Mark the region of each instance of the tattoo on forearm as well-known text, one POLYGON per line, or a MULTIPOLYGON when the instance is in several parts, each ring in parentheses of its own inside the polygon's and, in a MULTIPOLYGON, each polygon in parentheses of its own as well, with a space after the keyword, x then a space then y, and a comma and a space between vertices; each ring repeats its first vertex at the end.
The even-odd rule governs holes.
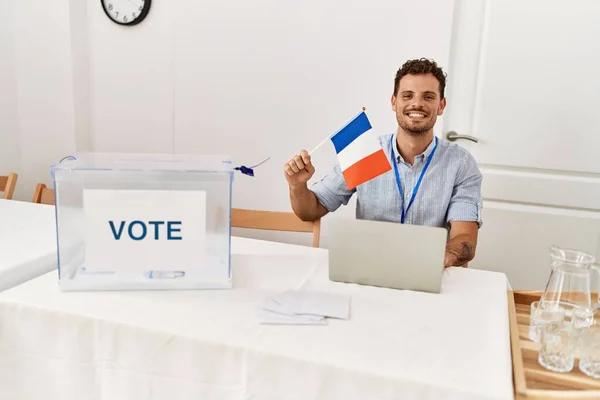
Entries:
POLYGON ((456 245, 447 244, 447 251, 451 254, 455 256, 457 260, 456 264, 459 265, 463 263, 471 260, 472 256, 472 247, 470 243, 466 242, 461 243, 456 245))

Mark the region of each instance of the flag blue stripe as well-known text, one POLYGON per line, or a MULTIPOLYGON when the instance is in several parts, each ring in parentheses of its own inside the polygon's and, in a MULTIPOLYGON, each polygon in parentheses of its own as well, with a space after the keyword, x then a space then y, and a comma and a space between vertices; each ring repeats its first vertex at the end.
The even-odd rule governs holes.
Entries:
POLYGON ((337 154, 338 154, 346 147, 362 134, 372 128, 367 116, 364 111, 355 118, 334 135, 331 138, 337 154))

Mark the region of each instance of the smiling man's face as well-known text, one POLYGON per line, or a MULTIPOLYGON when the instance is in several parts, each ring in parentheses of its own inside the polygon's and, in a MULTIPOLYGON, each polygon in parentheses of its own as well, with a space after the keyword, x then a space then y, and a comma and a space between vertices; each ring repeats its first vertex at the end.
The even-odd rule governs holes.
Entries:
POLYGON ((441 98, 440 94, 439 83, 433 74, 429 73, 427 74, 408 74, 401 78, 397 93, 392 96, 392 108, 395 112, 399 126, 408 134, 412 136, 424 135, 431 131, 436 122, 438 115, 442 115, 446 104, 446 100, 441 98))

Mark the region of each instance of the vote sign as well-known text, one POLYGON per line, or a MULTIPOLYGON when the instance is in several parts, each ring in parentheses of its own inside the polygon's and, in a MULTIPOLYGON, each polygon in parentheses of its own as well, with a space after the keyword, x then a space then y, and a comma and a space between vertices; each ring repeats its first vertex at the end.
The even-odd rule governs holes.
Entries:
POLYGON ((206 226, 206 193, 202 191, 164 190, 114 190, 86 189, 83 194, 85 221, 85 266, 87 271, 129 271, 136 272, 161 271, 184 271, 201 267, 204 261, 206 226))

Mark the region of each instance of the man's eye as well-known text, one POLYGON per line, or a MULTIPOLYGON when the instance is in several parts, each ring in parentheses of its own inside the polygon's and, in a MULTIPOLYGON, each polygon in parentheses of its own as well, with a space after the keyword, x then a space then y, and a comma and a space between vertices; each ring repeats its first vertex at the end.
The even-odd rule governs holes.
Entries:
POLYGON ((402 96, 405 100, 406 99, 410 98, 410 95, 406 94, 402 96))
POLYGON ((426 99, 428 100, 432 100, 435 98, 432 96, 426 96, 426 99))

